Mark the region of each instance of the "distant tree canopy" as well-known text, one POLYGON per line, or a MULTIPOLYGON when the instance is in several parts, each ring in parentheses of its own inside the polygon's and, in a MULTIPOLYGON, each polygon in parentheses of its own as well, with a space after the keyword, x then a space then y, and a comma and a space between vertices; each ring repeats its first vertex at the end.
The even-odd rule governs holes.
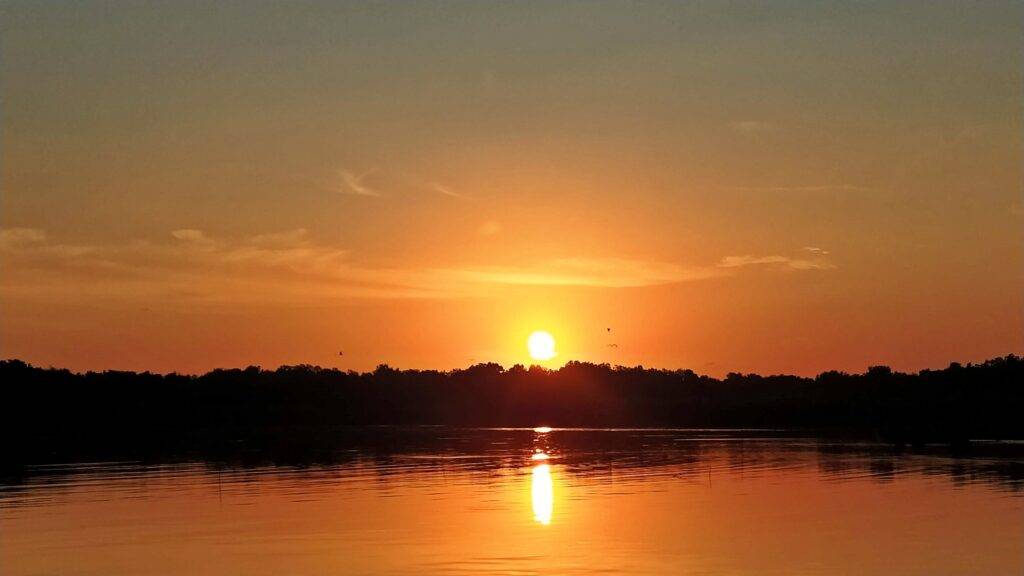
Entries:
POLYGON ((782 375, 730 374, 723 381, 686 370, 667 370, 572 362, 556 370, 516 365, 508 369, 492 362, 454 371, 398 370, 383 364, 369 374, 303 365, 266 370, 253 366, 243 369, 218 369, 199 376, 116 371, 76 373, 63 369, 34 367, 18 360, 0 361, 3 400, 0 416, 8 433, 83 434, 94 432, 124 434, 157 429, 165 431, 260 426, 303 425, 434 424, 504 426, 640 426, 803 428, 861 431, 896 441, 956 441, 968 438, 1023 438, 1024 428, 1024 361, 1014 354, 977 364, 952 364, 947 369, 905 374, 877 365, 860 375, 829 371, 812 378, 782 375))

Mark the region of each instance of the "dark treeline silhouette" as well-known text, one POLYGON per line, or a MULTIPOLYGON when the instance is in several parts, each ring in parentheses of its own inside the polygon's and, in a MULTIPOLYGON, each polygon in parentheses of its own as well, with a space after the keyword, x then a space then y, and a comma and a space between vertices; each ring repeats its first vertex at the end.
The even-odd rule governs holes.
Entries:
POLYGON ((294 425, 314 429, 342 425, 407 424, 440 424, 474 426, 631 426, 789 428, 841 431, 873 436, 898 443, 959 442, 974 438, 1024 438, 1024 360, 1013 355, 976 364, 951 364, 948 368, 905 375, 877 365, 861 375, 829 371, 812 378, 731 373, 724 380, 699 375, 690 370, 666 370, 572 362, 557 370, 517 365, 507 370, 492 362, 454 371, 398 370, 383 365, 368 374, 304 365, 265 370, 256 367, 215 370, 200 376, 116 371, 77 373, 62 369, 41 369, 17 360, 0 361, 0 381, 4 389, 0 423, 18 438, 80 438, 102 434, 118 440, 150 432, 197 434, 209 431, 294 425))

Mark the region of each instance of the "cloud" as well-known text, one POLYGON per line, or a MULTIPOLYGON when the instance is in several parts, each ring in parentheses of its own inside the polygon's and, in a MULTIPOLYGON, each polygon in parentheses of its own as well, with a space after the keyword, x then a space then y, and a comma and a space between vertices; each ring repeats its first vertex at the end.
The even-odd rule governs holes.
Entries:
POLYGON ((201 230, 195 229, 179 229, 171 232, 171 236, 182 243, 195 247, 195 248, 208 251, 215 250, 217 246, 217 242, 205 235, 201 230))
POLYGON ((365 183, 365 179, 372 171, 362 175, 358 175, 350 171, 342 169, 340 172, 342 183, 338 191, 343 194, 373 197, 379 197, 383 195, 380 192, 372 188, 365 183))
POLYGON ((819 185, 768 186, 732 186, 728 189, 737 190, 771 192, 817 192, 840 191, 867 192, 878 192, 879 189, 870 187, 848 184, 821 184, 819 185))
POLYGON ((788 268, 796 270, 832 270, 838 267, 834 264, 826 261, 819 260, 790 259, 787 263, 788 268))
POLYGON ((443 185, 435 182, 430 184, 429 188, 443 195, 455 198, 464 199, 470 199, 470 197, 463 194, 455 191, 450 188, 443 185))
POLYGON ((704 279, 724 275, 723 271, 713 268, 688 267, 673 263, 615 258, 566 258, 549 260, 530 267, 480 267, 445 271, 461 281, 490 284, 559 286, 583 286, 617 288, 652 286, 704 279))
POLYGON ((763 256, 757 257, 750 255, 742 255, 738 256, 726 256, 719 262, 718 266, 722 268, 730 268, 754 265, 781 263, 786 263, 789 259, 783 256, 763 256))
POLYGON ((0 247, 10 247, 41 242, 45 241, 46 237, 45 231, 33 228, 9 228, 0 230, 0 247))
POLYGON ((348 195, 380 198, 386 196, 379 188, 383 188, 389 191, 388 197, 403 193, 409 193, 426 190, 448 197, 463 200, 472 200, 472 197, 438 181, 424 178, 416 175, 405 174, 386 171, 371 170, 362 174, 343 168, 339 172, 341 182, 334 189, 339 193, 348 195), (367 181, 373 175, 373 184, 367 181))
POLYGON ((192 242, 198 242, 207 241, 207 239, 202 231, 195 229, 180 229, 171 232, 172 236, 180 240, 192 242))
POLYGON ((499 286, 579 286, 603 288, 632 288, 673 284, 735 275, 745 268, 758 265, 791 270, 821 270, 835 267, 821 258, 792 258, 784 256, 729 256, 712 265, 702 266, 642 259, 575 257, 544 260, 525 266, 507 265, 385 268, 359 264, 345 248, 319 243, 303 228, 232 239, 213 236, 192 227, 172 231, 165 242, 136 241, 121 245, 79 245, 54 242, 44 230, 28 228, 0 229, 0 254, 5 272, 0 278, 0 296, 14 300, 90 304, 160 303, 161 307, 177 307, 265 305, 310 306, 351 299, 455 298, 488 296, 499 286))
POLYGON ((835 269, 836 265, 820 259, 813 260, 794 258, 778 255, 759 256, 747 255, 739 255, 737 256, 726 256, 716 265, 720 268, 738 268, 750 266, 769 265, 779 265, 784 268, 796 270, 818 270, 835 269))
POLYGON ((262 234, 254 236, 249 239, 251 243, 258 246, 275 247, 286 247, 307 246, 312 243, 309 237, 308 230, 304 228, 300 228, 292 230, 281 232, 262 234))
POLYGON ((803 246, 802 250, 818 255, 829 255, 830 252, 819 247, 811 246, 803 246))
MULTIPOLYGON (((15 228, 0 229, 0 255, 13 255, 27 253, 31 253, 47 259, 58 258, 72 258, 94 252, 94 248, 90 247, 48 242, 49 235, 43 230, 35 228, 15 228)), ((18 265, 32 266, 33 262, 17 262, 18 265)), ((7 275, 17 272, 8 265, 7 275)))
POLYGON ((50 242, 42 231, 28 233, 18 229, 0 230, 0 254, 6 273, 0 277, 0 296, 38 301, 78 303, 156 301, 168 306, 267 304, 309 305, 347 298, 389 298, 438 297, 429 280, 403 270, 366 268, 351 263, 349 250, 314 243, 305 229, 258 235, 238 240, 216 238, 194 228, 171 231, 172 242, 162 243, 137 241, 122 245, 79 246, 50 242))

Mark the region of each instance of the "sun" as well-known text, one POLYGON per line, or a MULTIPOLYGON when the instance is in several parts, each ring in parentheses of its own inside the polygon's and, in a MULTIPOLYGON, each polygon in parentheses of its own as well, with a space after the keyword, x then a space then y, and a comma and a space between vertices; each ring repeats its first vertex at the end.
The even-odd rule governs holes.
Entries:
POLYGON ((535 331, 529 335, 527 342, 527 347, 531 358, 535 360, 544 361, 549 360, 557 355, 555 348, 555 339, 551 334, 545 331, 535 331))

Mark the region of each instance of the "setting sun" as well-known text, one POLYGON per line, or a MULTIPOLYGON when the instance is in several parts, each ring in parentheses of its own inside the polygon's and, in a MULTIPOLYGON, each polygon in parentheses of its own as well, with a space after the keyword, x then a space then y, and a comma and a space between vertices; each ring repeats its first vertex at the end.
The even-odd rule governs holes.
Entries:
POLYGON ((545 331, 536 331, 531 333, 527 340, 527 345, 530 357, 535 360, 544 361, 549 360, 557 355, 554 337, 549 333, 545 331))

